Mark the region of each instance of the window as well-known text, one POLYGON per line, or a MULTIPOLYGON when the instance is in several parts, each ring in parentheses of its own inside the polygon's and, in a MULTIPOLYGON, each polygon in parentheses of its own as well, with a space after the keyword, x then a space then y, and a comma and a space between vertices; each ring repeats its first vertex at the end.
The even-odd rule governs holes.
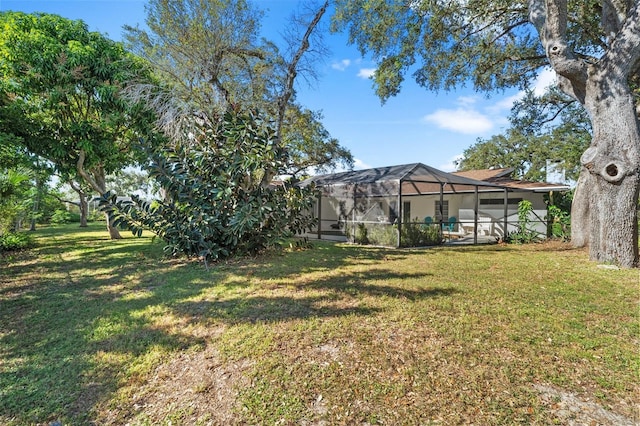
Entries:
POLYGON ((444 200, 442 206, 442 215, 441 217, 440 200, 436 200, 435 203, 435 219, 438 223, 441 219, 444 221, 448 221, 449 213, 449 205, 448 200, 444 200))

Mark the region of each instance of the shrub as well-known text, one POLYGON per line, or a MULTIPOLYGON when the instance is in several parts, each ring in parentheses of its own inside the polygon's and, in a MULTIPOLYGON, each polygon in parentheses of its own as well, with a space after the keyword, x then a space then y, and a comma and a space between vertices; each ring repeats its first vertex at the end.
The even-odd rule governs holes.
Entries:
MULTIPOLYGON (((441 245, 444 241, 438 225, 426 225, 422 223, 416 217, 415 222, 402 224, 401 243, 402 247, 415 247, 441 245)), ((354 242, 360 244, 371 244, 392 247, 396 247, 397 243, 397 235, 398 229, 397 225, 379 224, 370 224, 358 223, 353 236, 354 242)), ((349 229, 347 226, 347 237, 352 238, 349 229)))
POLYGON ((555 238, 559 238, 567 242, 570 238, 570 225, 571 221, 570 214, 567 212, 562 210, 558 207, 554 205, 550 205, 548 208, 548 216, 547 218, 550 223, 551 236, 555 238))
POLYGON ((50 222, 50 223, 55 224, 60 224, 69 223, 71 220, 71 213, 66 210, 62 209, 56 209, 51 217, 50 222))
POLYGON ((50 223, 55 224, 62 224, 74 222, 80 222, 80 213, 70 212, 64 209, 57 209, 53 214, 50 219, 50 223))
POLYGON ((177 143, 153 154, 153 163, 150 173, 164 190, 167 198, 149 203, 133 195, 131 200, 118 201, 115 194, 105 193, 100 206, 112 216, 114 226, 124 224, 136 235, 141 235, 143 228, 149 228, 166 242, 167 253, 202 257, 205 261, 237 255, 253 254, 266 248, 284 244, 291 235, 301 233, 315 225, 312 210, 315 193, 314 188, 298 188, 286 185, 267 187, 268 177, 284 163, 286 153, 276 142, 274 129, 255 115, 228 113, 212 128, 203 128, 197 138, 185 137, 184 143, 177 143))
POLYGON ((414 247, 440 245, 444 242, 441 232, 438 225, 427 225, 423 223, 420 223, 417 217, 414 222, 402 224, 401 231, 401 242, 403 247, 414 247))
POLYGON ((369 244, 368 231, 366 225, 363 223, 358 223, 356 231, 355 240, 356 243, 361 244, 369 244))
POLYGON ((383 246, 394 247, 397 245, 397 227, 392 225, 384 224, 375 224, 368 227, 368 238, 371 244, 383 246))
POLYGON ((24 249, 28 248, 33 247, 34 243, 33 237, 31 235, 24 232, 10 232, 3 234, 0 238, 0 252, 13 251, 24 249))

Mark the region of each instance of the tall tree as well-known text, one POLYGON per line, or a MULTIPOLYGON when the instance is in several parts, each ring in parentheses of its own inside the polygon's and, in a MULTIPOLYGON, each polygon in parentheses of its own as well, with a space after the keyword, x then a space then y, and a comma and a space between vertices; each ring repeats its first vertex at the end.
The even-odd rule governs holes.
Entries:
MULTIPOLYGON (((17 135, 28 150, 52 161, 61 173, 82 179, 101 195, 107 191, 105 180, 106 174, 136 161, 139 150, 132 149, 132 145, 148 134, 149 114, 139 105, 135 105, 121 98, 120 92, 129 80, 144 78, 144 68, 139 60, 126 52, 121 44, 114 42, 95 32, 89 32, 83 21, 72 21, 56 15, 2 12, 0 18, 3 30, 0 34, 0 90, 3 94, 0 110, 0 124, 12 123, 5 132, 17 135), (13 120, 2 120, 9 116, 13 120)), ((111 238, 121 238, 117 228, 107 221, 111 238)))
MULTIPOLYGON (((323 51, 322 45, 315 37, 328 5, 326 1, 319 5, 309 13, 291 21, 297 23, 297 31, 289 30, 284 55, 275 43, 260 38, 261 23, 264 13, 247 0, 151 0, 147 6, 147 29, 125 27, 128 46, 135 53, 149 60, 160 77, 166 84, 163 91, 152 85, 139 85, 129 91, 133 99, 145 99, 158 114, 160 124, 170 137, 178 140, 191 131, 184 128, 196 124, 194 118, 211 126, 227 110, 242 111, 257 110, 267 115, 275 123, 277 142, 285 146, 287 141, 299 143, 301 139, 293 136, 306 130, 291 128, 303 122, 295 117, 306 116, 304 123, 320 129, 320 114, 309 114, 293 103, 295 97, 294 82, 301 76, 309 76, 313 69, 311 58, 323 51)), ((288 169, 294 170, 306 167, 314 161, 320 161, 319 166, 352 162, 351 154, 323 131, 306 132, 305 146, 309 149, 301 150, 299 145, 292 147, 297 153, 289 157, 293 162, 288 169), (329 150, 323 155, 307 155, 324 150, 329 150)), ((266 170, 263 185, 267 185, 273 176, 283 170, 266 170)))
POLYGON ((486 91, 512 86, 525 88, 541 66, 551 66, 557 75, 559 88, 580 103, 588 112, 593 130, 591 144, 581 156, 582 169, 572 208, 572 241, 577 246, 589 245, 591 259, 604 262, 613 262, 625 267, 638 266, 638 229, 636 209, 640 187, 640 134, 638 116, 638 95, 632 89, 639 79, 640 49, 640 2, 631 0, 570 0, 469 0, 408 2, 376 0, 338 0, 334 23, 336 30, 348 30, 351 42, 357 44, 362 53, 370 53, 380 62, 373 79, 377 92, 383 101, 399 92, 405 74, 412 71, 417 83, 429 89, 451 89, 461 84, 471 83, 476 89, 486 91))

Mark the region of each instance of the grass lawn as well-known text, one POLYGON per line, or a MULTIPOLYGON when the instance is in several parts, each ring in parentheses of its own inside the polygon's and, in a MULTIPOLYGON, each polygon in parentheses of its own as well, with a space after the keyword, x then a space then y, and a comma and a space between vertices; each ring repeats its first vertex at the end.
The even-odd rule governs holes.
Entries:
POLYGON ((587 253, 559 243, 454 247, 413 250, 372 248, 317 242, 310 250, 282 252, 215 265, 208 271, 197 261, 163 259, 162 244, 145 235, 111 242, 100 224, 81 230, 75 225, 37 230, 37 249, 0 256, 0 425, 48 424, 57 420, 64 425, 101 424, 259 424, 332 425, 345 424, 442 425, 582 424, 586 415, 598 416, 596 424, 637 424, 640 420, 638 409, 640 360, 639 270, 606 270, 587 260, 587 253))

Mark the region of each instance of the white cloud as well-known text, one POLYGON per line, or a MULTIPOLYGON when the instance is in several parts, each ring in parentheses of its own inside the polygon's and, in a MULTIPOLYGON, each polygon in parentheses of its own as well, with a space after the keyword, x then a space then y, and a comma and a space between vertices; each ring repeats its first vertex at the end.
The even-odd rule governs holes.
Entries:
POLYGON ((535 81, 533 85, 534 94, 537 96, 540 96, 546 92, 548 87, 552 86, 556 84, 556 73, 550 68, 544 68, 535 81))
POLYGON ((514 102, 521 100, 524 95, 524 92, 519 92, 515 94, 498 101, 492 106, 487 109, 493 113, 499 114, 506 110, 510 110, 513 106, 514 102))
POLYGON ((357 170, 361 170, 374 168, 361 160, 357 158, 354 158, 354 169, 357 170))
POLYGON ((343 71, 350 66, 351 62, 351 60, 347 59, 343 59, 343 60, 336 62, 335 62, 330 66, 334 69, 341 71, 343 71))
POLYGON ((361 78, 367 79, 372 77, 374 74, 376 69, 374 68, 361 68, 358 73, 357 76, 361 78))
POLYGON ((492 120, 487 116, 473 109, 461 107, 456 109, 440 109, 424 117, 425 121, 432 123, 441 128, 464 134, 478 134, 490 131, 494 126, 492 120))
MULTIPOLYGON (((549 87, 556 84, 556 73, 550 68, 544 68, 533 83, 532 86, 533 91, 536 96, 541 96, 546 93, 549 87)), ((496 103, 494 105, 491 109, 494 113, 498 113, 502 110, 512 109, 514 103, 522 99, 525 95, 525 91, 521 91, 511 96, 507 97, 496 103)))
POLYGON ((477 97, 475 96, 461 96, 457 98, 457 104, 461 105, 462 106, 467 107, 476 103, 477 101, 477 97))
MULTIPOLYGON (((506 116, 515 102, 520 100, 525 96, 522 91, 498 100, 489 106, 483 107, 481 112, 476 109, 475 105, 478 101, 478 96, 461 96, 456 99, 456 104, 460 106, 455 109, 439 109, 424 117, 423 121, 434 124, 441 129, 446 129, 459 133, 475 135, 486 133, 499 127, 508 125, 508 120, 506 116)), ((546 92, 548 88, 556 83, 556 73, 550 68, 544 68, 531 86, 535 94, 539 96, 546 92)), ((446 171, 446 164, 440 168, 446 171)))
POLYGON ((453 172, 457 170, 456 162, 462 159, 463 158, 463 154, 459 154, 450 158, 448 162, 440 165, 437 168, 440 170, 447 172, 453 172))

